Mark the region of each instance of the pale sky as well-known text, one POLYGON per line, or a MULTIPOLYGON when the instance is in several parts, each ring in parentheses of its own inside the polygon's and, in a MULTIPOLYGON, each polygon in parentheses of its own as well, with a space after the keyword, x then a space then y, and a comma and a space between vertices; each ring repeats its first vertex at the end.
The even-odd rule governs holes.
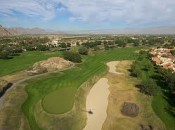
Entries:
POLYGON ((52 29, 65 31, 66 30, 70 31, 79 30, 111 29, 136 28, 154 27, 175 26, 175 0, 0 0, 0 24, 7 27, 26 27, 30 28, 34 27, 38 27, 46 29, 52 29))

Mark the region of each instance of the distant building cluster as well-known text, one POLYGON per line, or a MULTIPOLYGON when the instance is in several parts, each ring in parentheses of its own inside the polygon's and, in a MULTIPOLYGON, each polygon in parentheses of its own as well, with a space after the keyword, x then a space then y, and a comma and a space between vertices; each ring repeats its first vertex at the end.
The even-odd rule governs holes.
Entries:
POLYGON ((150 51, 150 55, 151 54, 153 55, 152 60, 153 61, 158 65, 161 66, 166 69, 171 69, 174 73, 175 71, 175 56, 171 54, 172 49, 162 48, 158 48, 160 49, 152 49, 154 50, 150 51))

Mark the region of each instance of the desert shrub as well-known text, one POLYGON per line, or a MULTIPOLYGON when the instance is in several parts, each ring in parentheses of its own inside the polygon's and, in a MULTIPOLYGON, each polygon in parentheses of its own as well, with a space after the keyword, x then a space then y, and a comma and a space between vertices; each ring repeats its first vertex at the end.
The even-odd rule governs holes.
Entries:
POLYGON ((81 61, 81 55, 79 53, 68 51, 67 51, 63 53, 63 58, 70 61, 78 63, 82 62, 81 61))
POLYGON ((151 95, 155 95, 157 93, 158 87, 156 83, 153 79, 146 79, 142 80, 142 81, 140 85, 140 91, 146 94, 151 95))
POLYGON ((88 53, 88 49, 87 48, 82 46, 82 48, 81 46, 78 50, 79 54, 83 55, 87 55, 88 53))

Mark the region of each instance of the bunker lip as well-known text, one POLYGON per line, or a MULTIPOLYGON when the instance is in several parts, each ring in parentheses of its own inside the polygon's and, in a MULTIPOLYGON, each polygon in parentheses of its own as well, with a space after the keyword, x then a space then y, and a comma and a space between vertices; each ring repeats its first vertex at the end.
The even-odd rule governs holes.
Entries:
MULTIPOLYGON (((108 80, 107 78, 101 78, 92 88, 89 93, 86 99, 86 104, 87 118, 87 122, 85 128, 82 130, 101 130, 104 123, 107 117, 107 113, 108 99, 109 93, 110 95, 108 80)), ((123 74, 121 73, 116 72, 116 65, 120 62, 118 61, 111 61, 113 62, 108 62, 107 65, 109 67, 109 71, 110 73, 119 74, 123 74)))

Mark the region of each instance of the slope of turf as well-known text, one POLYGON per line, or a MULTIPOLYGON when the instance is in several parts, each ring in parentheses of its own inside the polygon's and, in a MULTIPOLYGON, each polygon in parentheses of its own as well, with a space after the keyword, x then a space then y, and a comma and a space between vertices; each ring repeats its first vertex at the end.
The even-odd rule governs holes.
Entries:
MULTIPOLYGON (((34 109, 35 105, 38 101, 42 99, 51 92, 58 90, 61 88, 71 87, 76 88, 80 87, 81 84, 89 79, 90 79, 96 75, 103 74, 106 70, 107 72, 107 67, 105 64, 106 62, 114 60, 132 60, 136 59, 137 55, 138 54, 134 53, 137 49, 138 48, 119 48, 121 49, 117 49, 101 52, 100 52, 92 56, 87 56, 83 58, 84 62, 75 68, 73 69, 62 72, 63 73, 51 74, 50 76, 38 78, 39 79, 27 81, 29 84, 27 85, 26 90, 28 94, 28 98, 22 107, 25 114, 29 122, 30 126, 32 130, 38 130, 40 129, 36 122, 35 118, 34 117, 34 109)), ((57 102, 59 106, 64 108, 66 106, 60 104, 57 102)), ((72 107, 68 108, 71 109, 71 108, 72 107)), ((57 97, 52 97, 55 98, 57 97)))
POLYGON ((168 109, 170 105, 169 104, 167 100, 166 101, 165 96, 161 91, 160 89, 160 91, 157 95, 153 97, 152 106, 153 109, 155 113, 159 116, 161 120, 165 123, 167 130, 174 130, 175 128, 175 117, 173 117, 169 112, 168 114, 168 109))
POLYGON ((58 56, 61 54, 57 52, 49 53, 51 52, 49 52, 31 51, 33 52, 25 52, 18 56, 14 56, 12 59, 8 59, 6 60, 0 59, 0 76, 2 76, 16 72, 24 69, 28 67, 33 65, 35 62, 43 60, 49 58, 49 57, 58 56))

